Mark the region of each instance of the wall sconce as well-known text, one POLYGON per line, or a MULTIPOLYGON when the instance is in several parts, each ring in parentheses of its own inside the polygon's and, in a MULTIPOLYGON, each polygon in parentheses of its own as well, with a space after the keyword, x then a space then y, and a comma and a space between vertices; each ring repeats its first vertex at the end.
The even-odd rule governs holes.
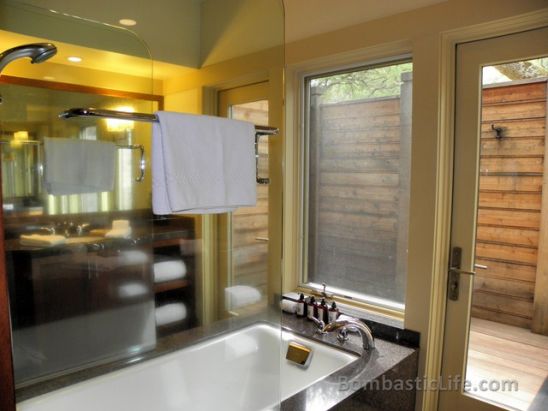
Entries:
MULTIPOLYGON (((134 129, 134 121, 129 120, 111 119, 106 119, 107 131, 112 132, 125 132, 130 131, 134 129)), ((130 112, 130 113, 135 112, 135 108, 128 106, 123 106, 121 107, 117 107, 113 109, 117 111, 130 112)))

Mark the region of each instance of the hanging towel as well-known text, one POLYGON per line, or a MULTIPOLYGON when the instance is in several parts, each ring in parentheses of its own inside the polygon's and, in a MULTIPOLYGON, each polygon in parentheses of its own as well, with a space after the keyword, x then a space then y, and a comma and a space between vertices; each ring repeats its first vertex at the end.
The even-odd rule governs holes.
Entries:
POLYGON ((153 210, 155 214, 205 214, 232 211, 237 207, 252 206, 256 205, 256 191, 254 137, 254 125, 247 122, 208 116, 202 116, 160 111, 156 113, 159 121, 153 125, 152 169, 152 184, 153 210))
POLYGON ((62 138, 45 138, 44 142, 45 156, 45 186, 48 193, 54 195, 63 195, 113 191, 114 185, 116 150, 115 143, 62 138))

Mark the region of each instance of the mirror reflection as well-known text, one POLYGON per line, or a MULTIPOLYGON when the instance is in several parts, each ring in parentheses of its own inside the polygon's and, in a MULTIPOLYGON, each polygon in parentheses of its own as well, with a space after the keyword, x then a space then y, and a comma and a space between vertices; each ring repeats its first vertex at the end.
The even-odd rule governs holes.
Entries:
POLYGON ((280 261, 281 209, 281 139, 260 138, 258 172, 261 178, 270 180, 272 185, 257 185, 257 205, 219 214, 157 215, 152 212, 152 126, 150 122, 88 117, 61 119, 58 114, 72 108, 89 108, 151 114, 159 110, 220 116, 247 121, 259 126, 281 127, 281 102, 283 78, 283 19, 281 2, 274 0, 187 1, 180 4, 192 24, 185 26, 184 42, 178 41, 169 53, 152 40, 151 51, 162 58, 153 62, 144 40, 127 30, 74 17, 80 10, 53 11, 11 1, 0 1, 0 53, 18 46, 45 42, 54 44, 58 52, 39 64, 26 50, 19 58, 5 58, 0 75, 0 154, 6 270, 8 274, 15 376, 18 399, 45 388, 43 383, 68 385, 75 372, 101 373, 99 365, 107 363, 121 367, 172 350, 198 336, 202 338, 265 319, 279 328, 280 261), (257 19, 263 21, 270 34, 261 38, 261 44, 252 41, 257 19))

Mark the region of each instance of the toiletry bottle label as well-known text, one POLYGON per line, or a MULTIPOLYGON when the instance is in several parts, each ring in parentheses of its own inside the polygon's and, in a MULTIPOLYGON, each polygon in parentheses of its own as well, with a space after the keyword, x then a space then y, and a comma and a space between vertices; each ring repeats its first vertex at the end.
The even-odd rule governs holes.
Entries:
POLYGON ((296 314, 301 317, 305 315, 305 303, 301 301, 297 303, 297 309, 296 314))
POLYGON ((325 311, 324 306, 319 306, 318 309, 318 319, 322 321, 324 321, 325 317, 325 311))
POLYGON ((309 318, 313 318, 314 316, 314 311, 315 307, 314 304, 308 304, 307 307, 307 317, 309 318))
POLYGON ((336 321, 339 313, 338 310, 330 310, 328 313, 328 319, 329 323, 336 321))

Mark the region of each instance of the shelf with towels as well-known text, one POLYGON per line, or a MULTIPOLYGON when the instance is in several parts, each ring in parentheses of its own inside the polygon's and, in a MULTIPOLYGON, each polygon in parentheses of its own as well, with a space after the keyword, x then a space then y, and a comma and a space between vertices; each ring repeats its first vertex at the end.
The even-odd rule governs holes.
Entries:
MULTIPOLYGON (((82 117, 90 118, 99 118, 146 122, 158 122, 158 117, 153 114, 134 112, 127 112, 115 110, 100 109, 88 107, 89 108, 72 108, 64 111, 59 114, 59 118, 66 119, 82 117)), ((265 185, 270 183, 270 178, 259 177, 259 141, 261 136, 273 136, 279 134, 279 129, 274 127, 255 125, 255 148, 256 178, 256 184, 265 185)), ((145 170, 144 154, 142 151, 141 163, 140 161, 141 179, 135 181, 143 181, 145 170)))
POLYGON ((153 274, 156 280, 153 286, 156 310, 160 309, 160 312, 168 310, 169 317, 172 313, 165 306, 174 304, 178 306, 182 304, 185 308, 185 316, 181 319, 176 316, 174 321, 166 323, 156 321, 157 335, 166 336, 198 325, 195 281, 197 272, 195 243, 196 239, 196 217, 185 216, 174 218, 155 217, 151 244, 154 257, 153 274), (154 267, 158 269, 156 273, 154 267))
POLYGON ((154 293, 162 293, 167 291, 171 291, 185 288, 190 286, 191 282, 187 279, 176 279, 176 280, 161 282, 154 284, 154 293))

